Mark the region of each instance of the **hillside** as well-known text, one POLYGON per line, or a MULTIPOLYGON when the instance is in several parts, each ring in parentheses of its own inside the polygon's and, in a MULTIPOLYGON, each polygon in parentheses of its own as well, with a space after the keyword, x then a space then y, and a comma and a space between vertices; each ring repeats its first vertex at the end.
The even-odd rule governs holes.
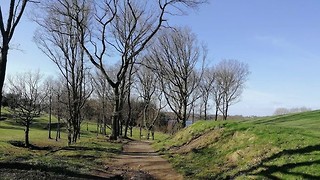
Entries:
POLYGON ((250 178, 257 179, 265 178, 270 179, 320 179, 320 111, 313 111, 304 113, 252 119, 241 121, 200 121, 189 127, 179 132, 173 136, 157 143, 153 145, 169 158, 177 170, 183 173, 187 178, 194 179, 227 179, 231 178, 240 179, 246 179, 250 178))

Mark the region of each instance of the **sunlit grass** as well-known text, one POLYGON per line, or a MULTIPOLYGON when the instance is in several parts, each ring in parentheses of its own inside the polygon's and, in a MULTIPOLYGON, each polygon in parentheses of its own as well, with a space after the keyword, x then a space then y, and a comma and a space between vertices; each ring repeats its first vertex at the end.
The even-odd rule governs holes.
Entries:
MULTIPOLYGON (((107 137, 101 135, 97 136, 96 131, 96 124, 92 122, 83 122, 81 130, 81 137, 77 143, 67 146, 67 136, 65 127, 62 127, 61 135, 61 139, 55 140, 56 136, 56 129, 52 128, 51 135, 52 139, 48 139, 49 135, 47 127, 48 125, 48 115, 46 114, 34 119, 31 125, 29 137, 30 139, 31 148, 19 147, 13 145, 12 142, 23 143, 24 141, 24 127, 18 124, 18 120, 11 119, 9 118, 3 121, 0 121, 0 163, 10 164, 11 163, 19 163, 26 164, 29 166, 33 166, 33 170, 38 168, 52 171, 60 171, 62 170, 68 172, 86 173, 90 174, 91 171, 102 169, 103 167, 102 163, 106 161, 112 156, 121 152, 123 144, 115 142, 109 142, 107 137)), ((57 123, 57 119, 52 115, 52 124, 57 123)), ((7 113, 11 113, 8 110, 7 113)))
POLYGON ((210 121, 201 121, 177 133, 173 136, 155 144, 154 146, 165 153, 177 169, 190 179, 228 179, 232 178, 241 179, 266 179, 320 179, 320 145, 319 141, 320 135, 320 111, 312 111, 312 112, 252 119, 244 121, 222 121, 218 122, 210 121))

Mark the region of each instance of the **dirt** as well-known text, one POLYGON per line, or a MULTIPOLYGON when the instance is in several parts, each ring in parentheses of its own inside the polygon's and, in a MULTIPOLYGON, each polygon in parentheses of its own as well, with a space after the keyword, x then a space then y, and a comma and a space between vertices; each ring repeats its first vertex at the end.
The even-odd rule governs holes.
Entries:
POLYGON ((124 147, 122 154, 113 158, 113 161, 108 163, 110 168, 116 173, 118 173, 114 171, 119 171, 119 173, 126 172, 124 179, 147 179, 168 180, 172 179, 177 180, 182 180, 183 176, 175 171, 170 163, 159 155, 159 154, 154 151, 149 142, 145 141, 129 141, 124 147))

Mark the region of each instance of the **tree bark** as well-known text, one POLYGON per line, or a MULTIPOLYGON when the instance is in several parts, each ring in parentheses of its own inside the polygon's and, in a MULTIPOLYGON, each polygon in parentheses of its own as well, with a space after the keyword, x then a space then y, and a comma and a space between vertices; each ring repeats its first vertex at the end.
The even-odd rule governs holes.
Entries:
POLYGON ((29 139, 29 130, 30 124, 29 120, 26 120, 25 133, 25 146, 28 147, 30 146, 29 139))
POLYGON ((120 103, 119 101, 120 97, 119 88, 117 87, 113 87, 114 93, 114 97, 113 104, 114 102, 112 121, 112 130, 110 138, 110 140, 117 140, 117 138, 119 134, 119 113, 120 103))
POLYGON ((51 127, 52 113, 52 97, 50 94, 49 101, 49 118, 48 131, 49 135, 48 133, 48 138, 51 139, 52 139, 51 134, 51 127))
MULTIPOLYGON (((2 94, 3 90, 3 87, 5 79, 5 75, 7 63, 7 59, 8 53, 9 48, 7 44, 5 47, 5 42, 7 41, 5 37, 3 37, 3 45, 4 45, 1 50, 0 61, 0 110, 2 106, 3 92, 2 94)), ((2 114, 1 113, 1 109, 0 112, 0 119, 2 114)))

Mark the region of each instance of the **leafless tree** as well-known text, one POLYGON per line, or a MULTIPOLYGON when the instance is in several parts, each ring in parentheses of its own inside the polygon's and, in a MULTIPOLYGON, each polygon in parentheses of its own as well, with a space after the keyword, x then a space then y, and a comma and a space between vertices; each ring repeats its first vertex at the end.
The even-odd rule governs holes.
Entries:
POLYGON ((95 90, 94 93, 97 97, 99 104, 100 108, 99 109, 99 117, 97 120, 97 125, 98 129, 101 129, 103 135, 106 135, 107 121, 107 120, 110 115, 110 113, 108 116, 108 106, 112 101, 113 94, 112 93, 112 88, 104 77, 99 70, 98 70, 93 78, 93 86, 95 90), (101 126, 101 128, 98 127, 101 126))
POLYGON ((161 87, 170 109, 174 112, 177 117, 177 121, 184 127, 186 126, 186 122, 189 118, 190 112, 194 103, 200 96, 198 93, 197 97, 194 93, 197 87, 200 83, 200 78, 196 72, 198 64, 202 68, 202 63, 206 56, 207 51, 203 48, 200 47, 194 34, 188 28, 178 28, 174 30, 164 31, 162 35, 160 36, 156 45, 152 48, 150 57, 156 65, 157 73, 161 83, 161 87))
POLYGON ((135 88, 138 94, 138 98, 142 100, 143 106, 142 118, 143 120, 141 124, 147 131, 148 129, 148 138, 149 140, 150 131, 154 130, 154 128, 155 124, 158 119, 160 112, 165 106, 163 102, 162 103, 163 99, 159 81, 156 74, 153 70, 152 65, 150 61, 146 60, 143 64, 136 67, 137 71, 135 75, 136 82, 135 83, 135 88))
POLYGON ((42 9, 42 15, 35 19, 40 26, 34 38, 39 48, 56 64, 64 78, 65 84, 64 86, 68 97, 63 101, 67 105, 68 115, 67 119, 68 139, 69 146, 72 142, 76 142, 80 135, 80 126, 83 118, 81 111, 87 99, 90 95, 91 91, 88 73, 89 72, 85 62, 86 61, 84 49, 81 46, 78 37, 87 35, 85 31, 80 31, 77 27, 77 22, 80 21, 87 25, 88 21, 88 15, 90 10, 87 4, 82 1, 60 0, 62 1, 44 2, 40 5, 42 9))
POLYGON ((57 121, 56 140, 57 142, 61 137, 61 132, 62 118, 67 116, 65 112, 65 111, 67 108, 66 104, 64 102, 63 104, 63 99, 68 97, 64 96, 67 94, 65 90, 65 85, 63 76, 62 75, 55 79, 54 78, 54 82, 52 85, 52 91, 51 89, 52 95, 52 108, 53 114, 57 117, 58 123, 57 121))
POLYGON ((52 139, 51 133, 52 119, 52 114, 53 102, 52 97, 53 99, 54 90, 53 92, 54 88, 54 83, 55 83, 53 78, 52 77, 48 77, 45 81, 45 86, 46 86, 48 90, 47 94, 48 92, 48 102, 47 102, 49 110, 48 108, 48 112, 49 116, 48 129, 48 138, 51 139, 52 139))
POLYGON ((204 120, 207 120, 207 115, 209 107, 209 102, 214 86, 215 77, 214 75, 214 71, 213 67, 208 67, 206 68, 205 68, 201 79, 200 81, 199 92, 200 90, 202 104, 204 104, 200 107, 203 108, 204 114, 204 120))
POLYGON ((296 108, 292 108, 290 109, 282 107, 280 107, 276 109, 274 113, 274 115, 283 115, 293 113, 299 113, 303 112, 310 111, 312 110, 309 108, 304 107, 296 108))
MULTIPOLYGON (((6 69, 8 57, 8 54, 10 46, 10 42, 12 39, 15 31, 25 11, 26 7, 29 2, 33 2, 30 0, 8 0, 6 1, 2 1, 0 5, 0 30, 1 34, 0 35, 0 103, 2 100, 2 95, 3 87, 5 79, 6 69), (4 2, 8 3, 7 10, 6 8, 3 14, 3 6, 1 6, 1 4, 4 2)), ((0 104, 0 117, 1 115, 1 102, 0 104)))
POLYGON ((45 108, 44 104, 47 96, 47 89, 44 85, 41 80, 41 74, 38 72, 33 73, 29 72, 28 73, 18 74, 16 76, 8 78, 10 86, 10 92, 17 95, 16 98, 16 108, 13 109, 14 114, 19 118, 19 122, 25 127, 25 145, 26 147, 30 146, 29 139, 29 134, 30 126, 34 118, 40 115, 40 112, 45 108))
POLYGON ((286 108, 277 108, 274 113, 274 115, 283 115, 291 113, 290 112, 290 110, 286 108))
POLYGON ((216 70, 214 69, 213 75, 215 78, 215 80, 213 84, 212 91, 213 98, 215 107, 215 121, 219 120, 218 119, 220 108, 222 104, 223 92, 223 88, 222 90, 221 83, 220 85, 217 81, 216 75, 217 77, 216 72, 216 70))
POLYGON ((150 41, 161 28, 167 20, 168 16, 182 11, 184 7, 190 7, 194 8, 206 1, 202 0, 158 0, 157 2, 144 0, 128 0, 124 1, 112 0, 107 1, 95 1, 93 9, 92 19, 92 23, 87 25, 80 21, 78 23, 78 27, 83 31, 89 31, 90 35, 80 37, 80 41, 92 64, 101 71, 104 76, 113 89, 114 98, 113 99, 113 104, 112 133, 109 139, 117 139, 117 137, 120 133, 119 128, 119 122, 121 119, 121 112, 123 107, 125 95, 123 87, 125 87, 126 82, 130 65, 134 63, 135 58, 143 51, 150 41), (113 55, 119 59, 120 63, 116 77, 112 78, 106 70, 107 61, 111 59, 108 55, 113 55))
POLYGON ((229 59, 231 60, 223 60, 217 64, 215 70, 216 84, 215 88, 219 88, 214 92, 216 93, 217 91, 217 95, 219 100, 217 104, 223 116, 223 119, 226 120, 228 116, 228 111, 230 106, 233 104, 238 102, 241 95, 243 91, 245 83, 247 80, 249 73, 249 69, 247 64, 237 61, 239 60, 235 60, 229 59))

